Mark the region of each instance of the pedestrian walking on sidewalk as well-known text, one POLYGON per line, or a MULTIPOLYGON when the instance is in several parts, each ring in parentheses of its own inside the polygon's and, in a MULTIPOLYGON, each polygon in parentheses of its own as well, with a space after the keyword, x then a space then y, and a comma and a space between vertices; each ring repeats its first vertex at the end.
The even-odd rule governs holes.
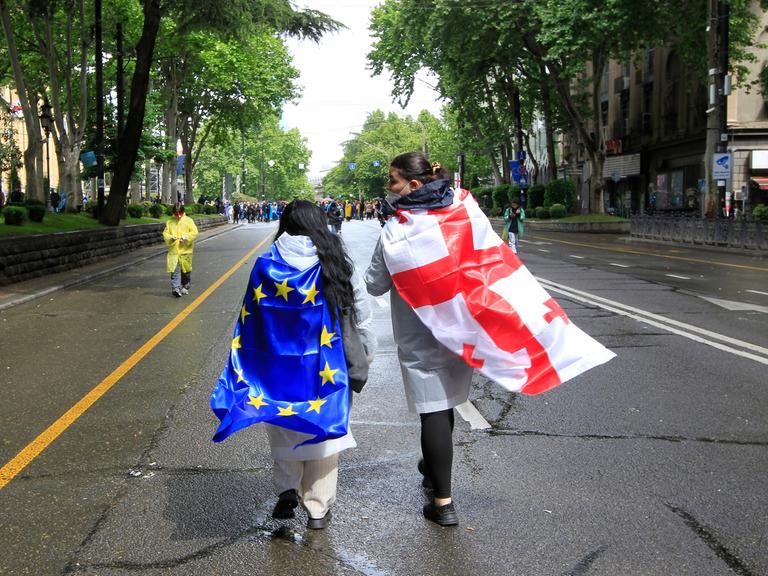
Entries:
POLYGON ((213 440, 217 441, 250 424, 265 422, 273 461, 273 482, 278 498, 271 515, 277 519, 295 518, 295 507, 301 504, 308 514, 308 529, 324 529, 331 519, 331 508, 336 500, 339 452, 357 446, 348 425, 351 396, 349 376, 342 341, 340 310, 345 312, 361 337, 365 355, 369 363, 375 351, 375 337, 370 330, 371 314, 362 280, 358 278, 338 236, 330 232, 323 209, 308 201, 296 200, 285 206, 271 251, 259 257, 252 270, 227 364, 211 397, 211 407, 221 422, 213 440))
POLYGON ((474 368, 510 391, 539 394, 615 356, 576 327, 500 238, 468 190, 455 189, 439 163, 430 163, 420 151, 398 155, 390 164, 387 196, 381 207, 389 215, 364 277, 370 294, 378 297, 389 291, 393 331, 409 410, 420 414, 422 459, 416 465, 423 476, 422 485, 433 492, 422 512, 425 518, 445 527, 459 524, 451 493, 453 450, 454 407, 467 401, 474 368))
POLYGON ((164 241, 168 247, 167 262, 167 271, 171 273, 171 284, 173 296, 178 297, 188 294, 190 288, 194 243, 198 235, 198 230, 193 220, 185 215, 185 208, 183 203, 177 203, 174 208, 174 216, 167 221, 163 234, 164 241))

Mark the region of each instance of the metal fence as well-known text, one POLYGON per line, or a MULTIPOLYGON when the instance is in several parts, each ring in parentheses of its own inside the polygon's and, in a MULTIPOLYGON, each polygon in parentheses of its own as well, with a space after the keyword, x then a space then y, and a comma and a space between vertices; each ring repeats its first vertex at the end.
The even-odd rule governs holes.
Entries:
POLYGON ((631 219, 631 237, 682 243, 762 250, 768 250, 768 225, 765 221, 750 219, 716 219, 696 218, 683 216, 633 215, 631 219))

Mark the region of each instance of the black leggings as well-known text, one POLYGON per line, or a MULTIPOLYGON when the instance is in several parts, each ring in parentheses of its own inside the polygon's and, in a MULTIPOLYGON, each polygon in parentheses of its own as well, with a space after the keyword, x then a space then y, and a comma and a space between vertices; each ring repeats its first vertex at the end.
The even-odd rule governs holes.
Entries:
POLYGON ((452 433, 454 426, 454 412, 452 408, 444 411, 420 414, 421 422, 421 444, 427 475, 432 482, 434 498, 451 498, 451 478, 453 451, 452 433))

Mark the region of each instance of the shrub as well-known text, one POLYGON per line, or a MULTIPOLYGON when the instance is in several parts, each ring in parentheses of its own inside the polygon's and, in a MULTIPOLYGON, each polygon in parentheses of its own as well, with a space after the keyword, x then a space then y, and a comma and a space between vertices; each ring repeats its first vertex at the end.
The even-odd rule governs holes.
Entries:
POLYGON ((46 207, 42 202, 36 201, 27 205, 27 210, 29 219, 34 222, 41 223, 44 219, 46 212, 46 207))
POLYGON ((507 202, 511 203, 514 198, 520 200, 522 190, 519 185, 515 184, 508 185, 507 202))
POLYGON ((764 220, 768 221, 768 205, 764 204, 758 204, 753 208, 752 215, 755 219, 764 220))
POLYGON ((211 214, 209 215, 215 214, 217 213, 216 206, 214 205, 206 205, 205 204, 204 209, 205 214, 211 214))
POLYGON ((538 219, 550 219, 550 211, 549 207, 544 206, 540 206, 535 208, 535 217, 538 219))
POLYGON ((543 184, 537 184, 530 187, 528 191, 528 198, 527 205, 532 206, 544 206, 544 196, 546 188, 543 184))
POLYGON ((165 214, 171 216, 174 214, 174 205, 170 204, 161 204, 165 210, 165 214))
POLYGON ((35 199, 29 198, 24 200, 23 205, 27 207, 31 206, 42 205, 40 206, 45 206, 45 202, 35 199))
POLYGON ((502 211, 509 201, 509 185, 505 184, 500 185, 492 187, 493 208, 495 212, 502 211))
POLYGON ((556 203, 549 207, 549 216, 554 219, 564 217, 566 213, 566 208, 562 204, 556 203))
POLYGON ((489 211, 493 208, 492 191, 492 187, 478 187, 474 189, 473 188, 472 192, 481 208, 485 211, 489 211))
POLYGON ((20 226, 27 220, 28 213, 26 207, 9 205, 4 208, 2 212, 5 220, 5 224, 20 226))
POLYGON ((159 218, 165 213, 166 209, 164 205, 160 204, 152 204, 148 210, 150 215, 154 218, 159 218))
POLYGON ((127 207, 127 211, 130 217, 135 218, 141 218, 144 214, 144 209, 143 205, 139 204, 129 204, 127 207))
POLYGON ((544 201, 543 206, 550 206, 554 204, 562 204, 567 208, 571 206, 575 193, 575 188, 573 183, 568 180, 558 179, 550 182, 546 185, 546 189, 544 195, 544 201))

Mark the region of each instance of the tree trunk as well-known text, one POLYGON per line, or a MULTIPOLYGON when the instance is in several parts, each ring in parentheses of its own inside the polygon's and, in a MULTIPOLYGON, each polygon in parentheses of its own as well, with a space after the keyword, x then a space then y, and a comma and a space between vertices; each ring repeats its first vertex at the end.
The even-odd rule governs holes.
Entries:
POLYGON ((539 62, 542 79, 542 112, 544 124, 547 160, 547 169, 543 179, 548 182, 557 178, 557 164, 555 152, 554 133, 552 118, 551 85, 545 67, 541 62, 539 62))
POLYGON ((117 159, 109 197, 100 220, 104 224, 115 226, 119 224, 120 217, 136 162, 140 140, 143 128, 146 105, 146 93, 148 88, 154 50, 161 18, 160 0, 144 0, 144 21, 142 34, 136 49, 136 63, 131 85, 129 108, 124 131, 120 141, 121 154, 117 159))
POLYGON ((140 185, 139 181, 134 179, 130 181, 131 204, 137 204, 141 203, 140 185))
POLYGON ((26 193, 28 198, 45 201, 45 196, 43 188, 42 149, 42 135, 37 113, 37 101, 30 102, 23 70, 20 62, 8 3, 4 0, 0 0, 0 16, 5 37, 16 90, 21 104, 28 136, 28 145, 23 154, 26 173, 26 193))
POLYGON ((184 170, 185 192, 185 204, 191 204, 195 203, 194 193, 192 179, 192 160, 188 150, 185 150, 184 170))
POLYGON ((61 162, 59 163, 60 177, 60 186, 61 191, 66 193, 66 212, 77 212, 78 206, 82 207, 84 203, 80 178, 79 161, 80 147, 76 146, 62 152, 61 162))

